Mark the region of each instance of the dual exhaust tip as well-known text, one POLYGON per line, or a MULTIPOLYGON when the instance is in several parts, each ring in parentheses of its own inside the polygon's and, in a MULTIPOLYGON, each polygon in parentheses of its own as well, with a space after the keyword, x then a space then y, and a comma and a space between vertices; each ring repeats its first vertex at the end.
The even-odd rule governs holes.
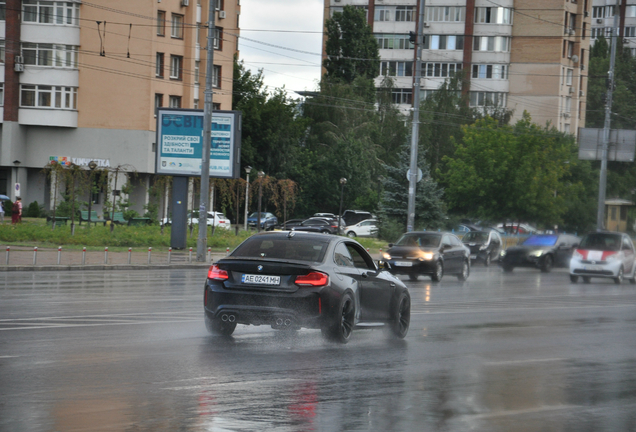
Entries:
POLYGON ((283 327, 283 326, 287 327, 291 325, 292 324, 292 320, 288 318, 284 319, 280 317, 275 319, 276 326, 283 327))
POLYGON ((228 322, 232 323, 236 321, 236 315, 234 314, 222 314, 221 316, 221 320, 224 322, 228 322))

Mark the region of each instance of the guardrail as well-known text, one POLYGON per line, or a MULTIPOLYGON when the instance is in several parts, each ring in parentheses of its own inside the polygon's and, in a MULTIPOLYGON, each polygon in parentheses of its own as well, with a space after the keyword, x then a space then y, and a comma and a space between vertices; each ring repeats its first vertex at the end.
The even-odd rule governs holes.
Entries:
POLYGON ((208 247, 205 263, 198 262, 194 256, 192 246, 186 250, 174 251, 172 247, 153 250, 153 247, 147 247, 147 256, 144 248, 135 248, 129 247, 123 251, 112 251, 106 246, 102 252, 96 250, 88 251, 85 246, 81 250, 75 249, 65 249, 61 246, 54 248, 48 248, 16 246, 6 245, 4 262, 0 261, 0 270, 9 266, 48 266, 52 265, 63 266, 116 265, 164 265, 209 264, 214 259, 229 255, 230 247, 226 248, 225 254, 217 253, 212 254, 212 249, 208 247))

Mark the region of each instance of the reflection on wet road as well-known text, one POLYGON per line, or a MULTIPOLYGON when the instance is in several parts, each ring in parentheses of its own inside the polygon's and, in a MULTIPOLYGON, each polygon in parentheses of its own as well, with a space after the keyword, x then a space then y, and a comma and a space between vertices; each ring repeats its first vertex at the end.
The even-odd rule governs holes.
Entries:
POLYGON ((526 269, 505 275, 499 268, 474 267, 468 282, 462 284, 450 276, 435 284, 427 278, 408 283, 413 303, 411 329, 405 341, 393 342, 379 330, 359 330, 345 346, 324 342, 319 331, 279 332, 267 327, 238 327, 232 338, 209 337, 202 322, 202 290, 205 271, 184 270, 108 272, 7 273, 0 273, 0 431, 447 431, 636 431, 636 285, 615 285, 611 281, 571 284, 563 269, 546 274, 526 269))

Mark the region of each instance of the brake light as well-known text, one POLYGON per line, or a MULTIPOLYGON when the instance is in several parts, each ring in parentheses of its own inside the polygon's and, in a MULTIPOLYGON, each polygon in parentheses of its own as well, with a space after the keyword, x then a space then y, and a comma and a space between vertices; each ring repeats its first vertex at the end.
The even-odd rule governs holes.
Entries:
POLYGON ((229 276, 226 270, 223 270, 219 268, 216 264, 215 264, 210 267, 210 268, 208 272, 208 279, 222 280, 226 280, 230 277, 229 276))
POLYGON ((295 280, 296 285, 305 286, 326 286, 329 282, 329 278, 326 274, 319 272, 311 272, 310 274, 297 276, 295 280))

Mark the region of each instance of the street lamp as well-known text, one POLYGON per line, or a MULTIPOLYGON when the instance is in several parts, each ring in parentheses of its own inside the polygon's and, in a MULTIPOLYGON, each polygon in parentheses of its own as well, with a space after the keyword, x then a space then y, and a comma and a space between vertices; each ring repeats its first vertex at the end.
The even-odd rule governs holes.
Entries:
POLYGON ((343 201, 343 197, 344 187, 347 182, 347 179, 343 177, 343 178, 340 179, 341 188, 340 207, 339 215, 338 228, 338 232, 341 233, 342 213, 343 201))
POLYGON ((262 180, 265 174, 262 170, 258 172, 259 184, 259 193, 258 206, 257 227, 257 231, 260 232, 261 228, 261 214, 262 192, 262 180))
POLYGON ((97 167, 97 163, 95 161, 91 161, 87 164, 90 170, 89 179, 89 192, 88 215, 88 226, 90 229, 91 219, 91 210, 93 198, 93 175, 94 171, 97 167))
POLYGON ((245 197, 245 208, 244 225, 244 229, 247 230, 248 209, 249 197, 249 175, 252 169, 252 167, 250 166, 246 166, 245 169, 247 176, 246 190, 245 197))

